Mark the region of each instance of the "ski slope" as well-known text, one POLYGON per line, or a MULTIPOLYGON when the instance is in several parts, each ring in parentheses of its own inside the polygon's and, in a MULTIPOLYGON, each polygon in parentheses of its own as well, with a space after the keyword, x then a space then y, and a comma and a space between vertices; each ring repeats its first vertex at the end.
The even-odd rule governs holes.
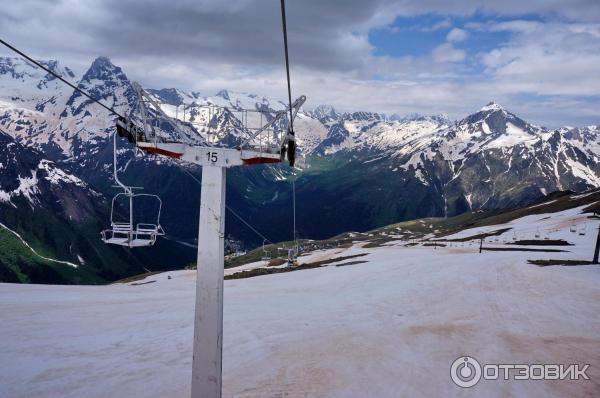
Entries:
MULTIPOLYGON (((598 220, 589 219, 590 214, 583 213, 584 209, 590 205, 584 205, 556 213, 534 214, 519 218, 507 223, 467 229, 454 234, 442 237, 445 239, 460 239, 484 233, 489 233, 503 229, 511 228, 507 231, 486 239, 486 243, 494 245, 498 241, 503 244, 515 240, 547 239, 554 240, 562 239, 575 245, 575 248, 567 247, 557 247, 561 249, 574 250, 575 253, 581 253, 583 259, 588 259, 593 251, 598 228, 598 220), (575 232, 571 232, 571 227, 575 227, 575 232), (536 237, 536 233, 541 236, 536 237)), ((552 258, 570 258, 574 256, 570 252, 566 254, 555 254, 552 258)), ((553 201, 531 206, 529 208, 551 204, 553 201)))
MULTIPOLYGON (((570 253, 510 252, 477 252, 477 246, 427 247, 407 247, 397 241, 383 247, 366 249, 359 243, 348 249, 334 249, 312 253, 305 262, 363 253, 369 254, 355 259, 366 263, 225 281, 224 358, 224 397, 464 397, 487 396, 567 397, 598 396, 600 385, 600 266, 542 267, 527 264, 527 259, 560 258, 587 259, 591 256, 598 220, 588 220, 586 236, 568 232, 573 219, 581 220, 581 211, 572 209, 553 215, 554 225, 546 215, 529 216, 509 223, 524 236, 539 228, 557 236, 561 234, 575 246, 561 247, 570 253), (589 381, 480 381, 474 388, 462 389, 451 383, 449 372, 452 361, 465 354, 485 363, 589 363, 589 381)), ((55 286, 0 284, 0 313, 3 321, 0 330, 0 397, 187 397, 190 391, 193 302, 195 287, 195 271, 180 271, 154 275, 136 283, 101 286, 55 286)), ((477 229, 456 234, 473 235, 477 229)), ((509 224, 490 227, 497 230, 509 224)))

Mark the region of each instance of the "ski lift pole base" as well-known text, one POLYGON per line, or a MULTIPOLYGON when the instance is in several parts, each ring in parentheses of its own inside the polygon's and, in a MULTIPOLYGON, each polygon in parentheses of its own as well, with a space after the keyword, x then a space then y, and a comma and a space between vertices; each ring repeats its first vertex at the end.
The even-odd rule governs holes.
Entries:
POLYGON ((205 166, 202 170, 202 178, 200 208, 199 239, 197 265, 197 276, 195 310, 193 353, 191 397, 196 398, 221 398, 222 362, 223 299, 224 255, 224 232, 226 168, 218 166, 205 166))

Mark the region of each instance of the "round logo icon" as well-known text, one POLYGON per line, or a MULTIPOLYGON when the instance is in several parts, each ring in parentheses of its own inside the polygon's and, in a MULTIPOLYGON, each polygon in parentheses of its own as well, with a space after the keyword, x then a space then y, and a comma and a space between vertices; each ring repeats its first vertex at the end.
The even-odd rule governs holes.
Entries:
POLYGON ((468 388, 474 386, 481 379, 482 371, 480 364, 476 359, 468 356, 464 356, 456 359, 452 364, 450 372, 452 381, 457 385, 464 388, 468 388))

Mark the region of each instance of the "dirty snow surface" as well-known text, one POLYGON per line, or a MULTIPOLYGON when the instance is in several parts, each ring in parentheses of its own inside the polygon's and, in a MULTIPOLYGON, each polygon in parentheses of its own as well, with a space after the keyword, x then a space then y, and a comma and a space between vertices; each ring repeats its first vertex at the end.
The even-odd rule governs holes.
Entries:
MULTIPOLYGON (((582 218, 574 210, 557 217, 554 224, 542 214, 512 223, 522 238, 540 228, 542 234, 560 235, 575 244, 565 253, 522 252, 478 252, 475 243, 443 247, 403 246, 401 242, 366 250, 358 244, 348 249, 334 249, 310 255, 313 259, 370 253, 356 259, 368 262, 336 267, 337 262, 323 268, 225 281, 224 360, 223 397, 505 397, 509 396, 550 397, 599 396, 600 388, 600 267, 592 265, 538 267, 527 263, 527 259, 560 258, 583 259, 591 257, 598 221, 587 220, 587 234, 569 233, 570 219, 582 218), (588 381, 481 381, 474 387, 462 390, 449 380, 451 362, 462 355, 474 356, 481 363, 509 363, 591 364, 588 381)), ((0 284, 0 365, 0 397, 188 397, 190 392, 192 327, 195 274, 192 270, 153 275, 137 285, 123 284, 97 287, 0 284)))

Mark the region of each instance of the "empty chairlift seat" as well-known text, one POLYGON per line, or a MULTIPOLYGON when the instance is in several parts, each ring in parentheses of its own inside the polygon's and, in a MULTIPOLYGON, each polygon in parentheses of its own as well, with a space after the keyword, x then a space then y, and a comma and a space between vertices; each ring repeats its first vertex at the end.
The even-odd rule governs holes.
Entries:
POLYGON ((132 248, 137 247, 151 246, 155 244, 157 237, 165 235, 164 231, 160 224, 160 218, 162 206, 162 202, 159 196, 151 194, 146 194, 142 193, 138 194, 133 193, 134 188, 123 184, 118 177, 117 170, 117 149, 116 147, 117 135, 122 135, 124 126, 120 126, 122 131, 118 131, 114 136, 113 161, 113 170, 115 182, 123 191, 114 196, 111 203, 110 228, 101 231, 101 238, 103 242, 132 248), (143 216, 141 221, 134 215, 134 211, 137 207, 139 199, 145 199, 154 202, 156 212, 151 219, 147 219, 143 216), (122 216, 121 220, 116 220, 117 204, 117 200, 122 197, 126 198, 125 217, 122 216), (146 222, 149 220, 153 222, 146 222))
POLYGON ((160 222, 160 215, 162 203, 159 197, 155 195, 145 194, 135 194, 124 192, 116 195, 113 199, 111 209, 111 227, 101 232, 102 239, 105 243, 131 247, 136 247, 151 246, 155 244, 157 237, 165 234, 160 222), (149 197, 155 199, 158 205, 158 212, 156 218, 156 223, 140 223, 134 224, 134 218, 133 214, 134 204, 134 199, 138 197, 149 197), (115 202, 119 196, 127 196, 129 201, 129 222, 118 222, 114 220, 115 208, 115 202))

